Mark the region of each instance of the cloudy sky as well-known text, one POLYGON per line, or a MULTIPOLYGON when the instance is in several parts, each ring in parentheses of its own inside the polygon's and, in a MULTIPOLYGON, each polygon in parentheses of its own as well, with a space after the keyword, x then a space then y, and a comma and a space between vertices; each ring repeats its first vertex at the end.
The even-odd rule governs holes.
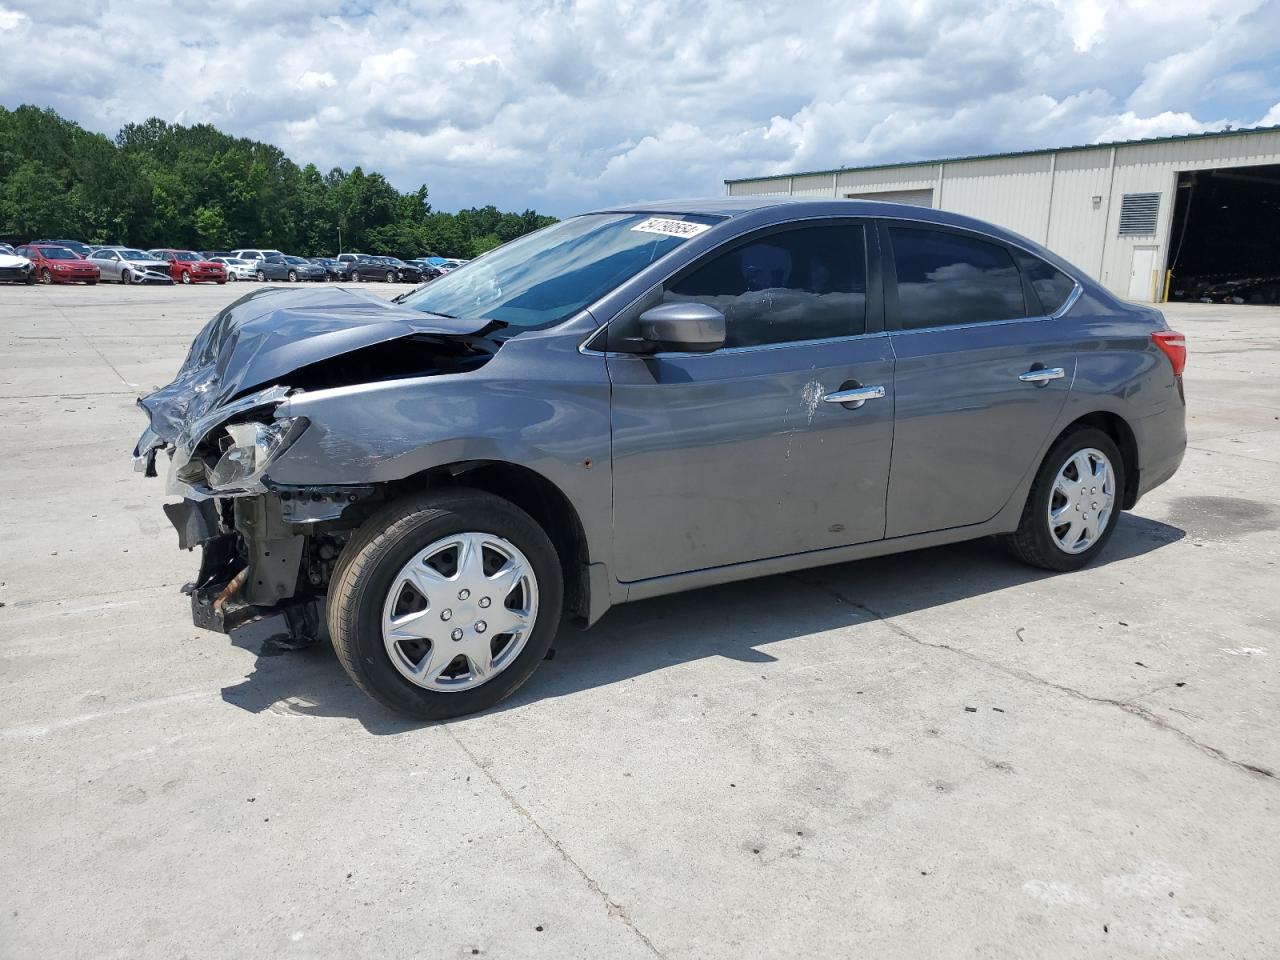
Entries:
POLYGON ((1280 0, 1040 0, 885 2, 668 0, 513 3, 496 0, 224 0, 214 3, 107 0, 0 0, 0 105, 49 105, 88 128, 112 134, 124 123, 154 116, 181 123, 210 122, 229 132, 276 143, 298 162, 382 170, 402 189, 426 182, 439 210, 486 203, 564 214, 605 202, 722 193, 724 178, 1189 132, 1280 122, 1280 0))

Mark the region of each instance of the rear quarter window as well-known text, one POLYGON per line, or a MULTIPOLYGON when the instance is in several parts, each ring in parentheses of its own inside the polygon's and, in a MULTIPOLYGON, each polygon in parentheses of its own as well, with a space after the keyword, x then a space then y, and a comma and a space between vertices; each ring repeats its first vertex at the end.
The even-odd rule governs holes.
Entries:
POLYGON ((1075 280, 1042 259, 1024 251, 1016 251, 1020 267, 1029 280, 1039 301, 1043 315, 1052 315, 1061 308, 1075 287, 1075 280))

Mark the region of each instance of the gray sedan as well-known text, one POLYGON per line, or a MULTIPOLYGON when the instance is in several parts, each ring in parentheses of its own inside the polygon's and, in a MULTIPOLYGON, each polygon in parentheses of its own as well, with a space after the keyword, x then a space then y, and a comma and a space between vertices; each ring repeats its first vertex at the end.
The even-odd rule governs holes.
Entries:
POLYGON ((222 310, 199 335, 174 382, 139 401, 150 416, 134 462, 153 476, 158 453, 171 456, 169 489, 186 499, 164 506, 184 548, 202 546, 203 563, 190 594, 196 624, 224 631, 267 614, 284 613, 294 647, 313 641, 323 616, 340 660, 360 688, 396 711, 436 719, 487 708, 518 689, 545 658, 564 616, 585 627, 619 603, 725 582, 995 535, 1026 564, 1058 572, 1079 569, 1103 552, 1122 512, 1176 473, 1185 449, 1184 340, 1154 308, 1126 303, 1046 248, 993 225, 939 211, 879 202, 735 197, 608 210, 571 218, 507 244, 392 302, 346 288, 259 291, 222 310))
POLYGON ((102 280, 130 284, 150 282, 172 284, 173 280, 168 262, 158 259, 154 255, 132 248, 117 246, 95 248, 84 258, 99 268, 102 280))

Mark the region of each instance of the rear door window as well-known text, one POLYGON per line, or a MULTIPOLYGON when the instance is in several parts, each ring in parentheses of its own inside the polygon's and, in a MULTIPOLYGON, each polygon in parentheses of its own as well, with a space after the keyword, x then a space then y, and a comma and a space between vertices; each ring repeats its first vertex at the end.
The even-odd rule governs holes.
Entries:
POLYGON ((889 226, 897 281, 898 313, 902 329, 916 329, 977 323, 1029 317, 1020 274, 1008 249, 1002 245, 947 231, 889 226))
POLYGON ((701 302, 723 312, 726 322, 726 348, 844 337, 866 332, 867 261, 864 228, 860 225, 802 227, 759 237, 712 258, 667 286, 663 302, 701 302))

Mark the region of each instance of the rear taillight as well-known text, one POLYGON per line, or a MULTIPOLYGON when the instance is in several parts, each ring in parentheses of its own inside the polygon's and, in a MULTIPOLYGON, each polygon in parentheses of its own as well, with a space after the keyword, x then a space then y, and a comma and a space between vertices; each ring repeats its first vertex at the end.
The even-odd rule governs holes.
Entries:
POLYGON ((1175 377, 1181 377, 1186 363, 1186 347, 1184 335, 1175 331, 1170 330, 1151 333, 1151 339, 1160 350, 1167 356, 1171 363, 1175 377))

